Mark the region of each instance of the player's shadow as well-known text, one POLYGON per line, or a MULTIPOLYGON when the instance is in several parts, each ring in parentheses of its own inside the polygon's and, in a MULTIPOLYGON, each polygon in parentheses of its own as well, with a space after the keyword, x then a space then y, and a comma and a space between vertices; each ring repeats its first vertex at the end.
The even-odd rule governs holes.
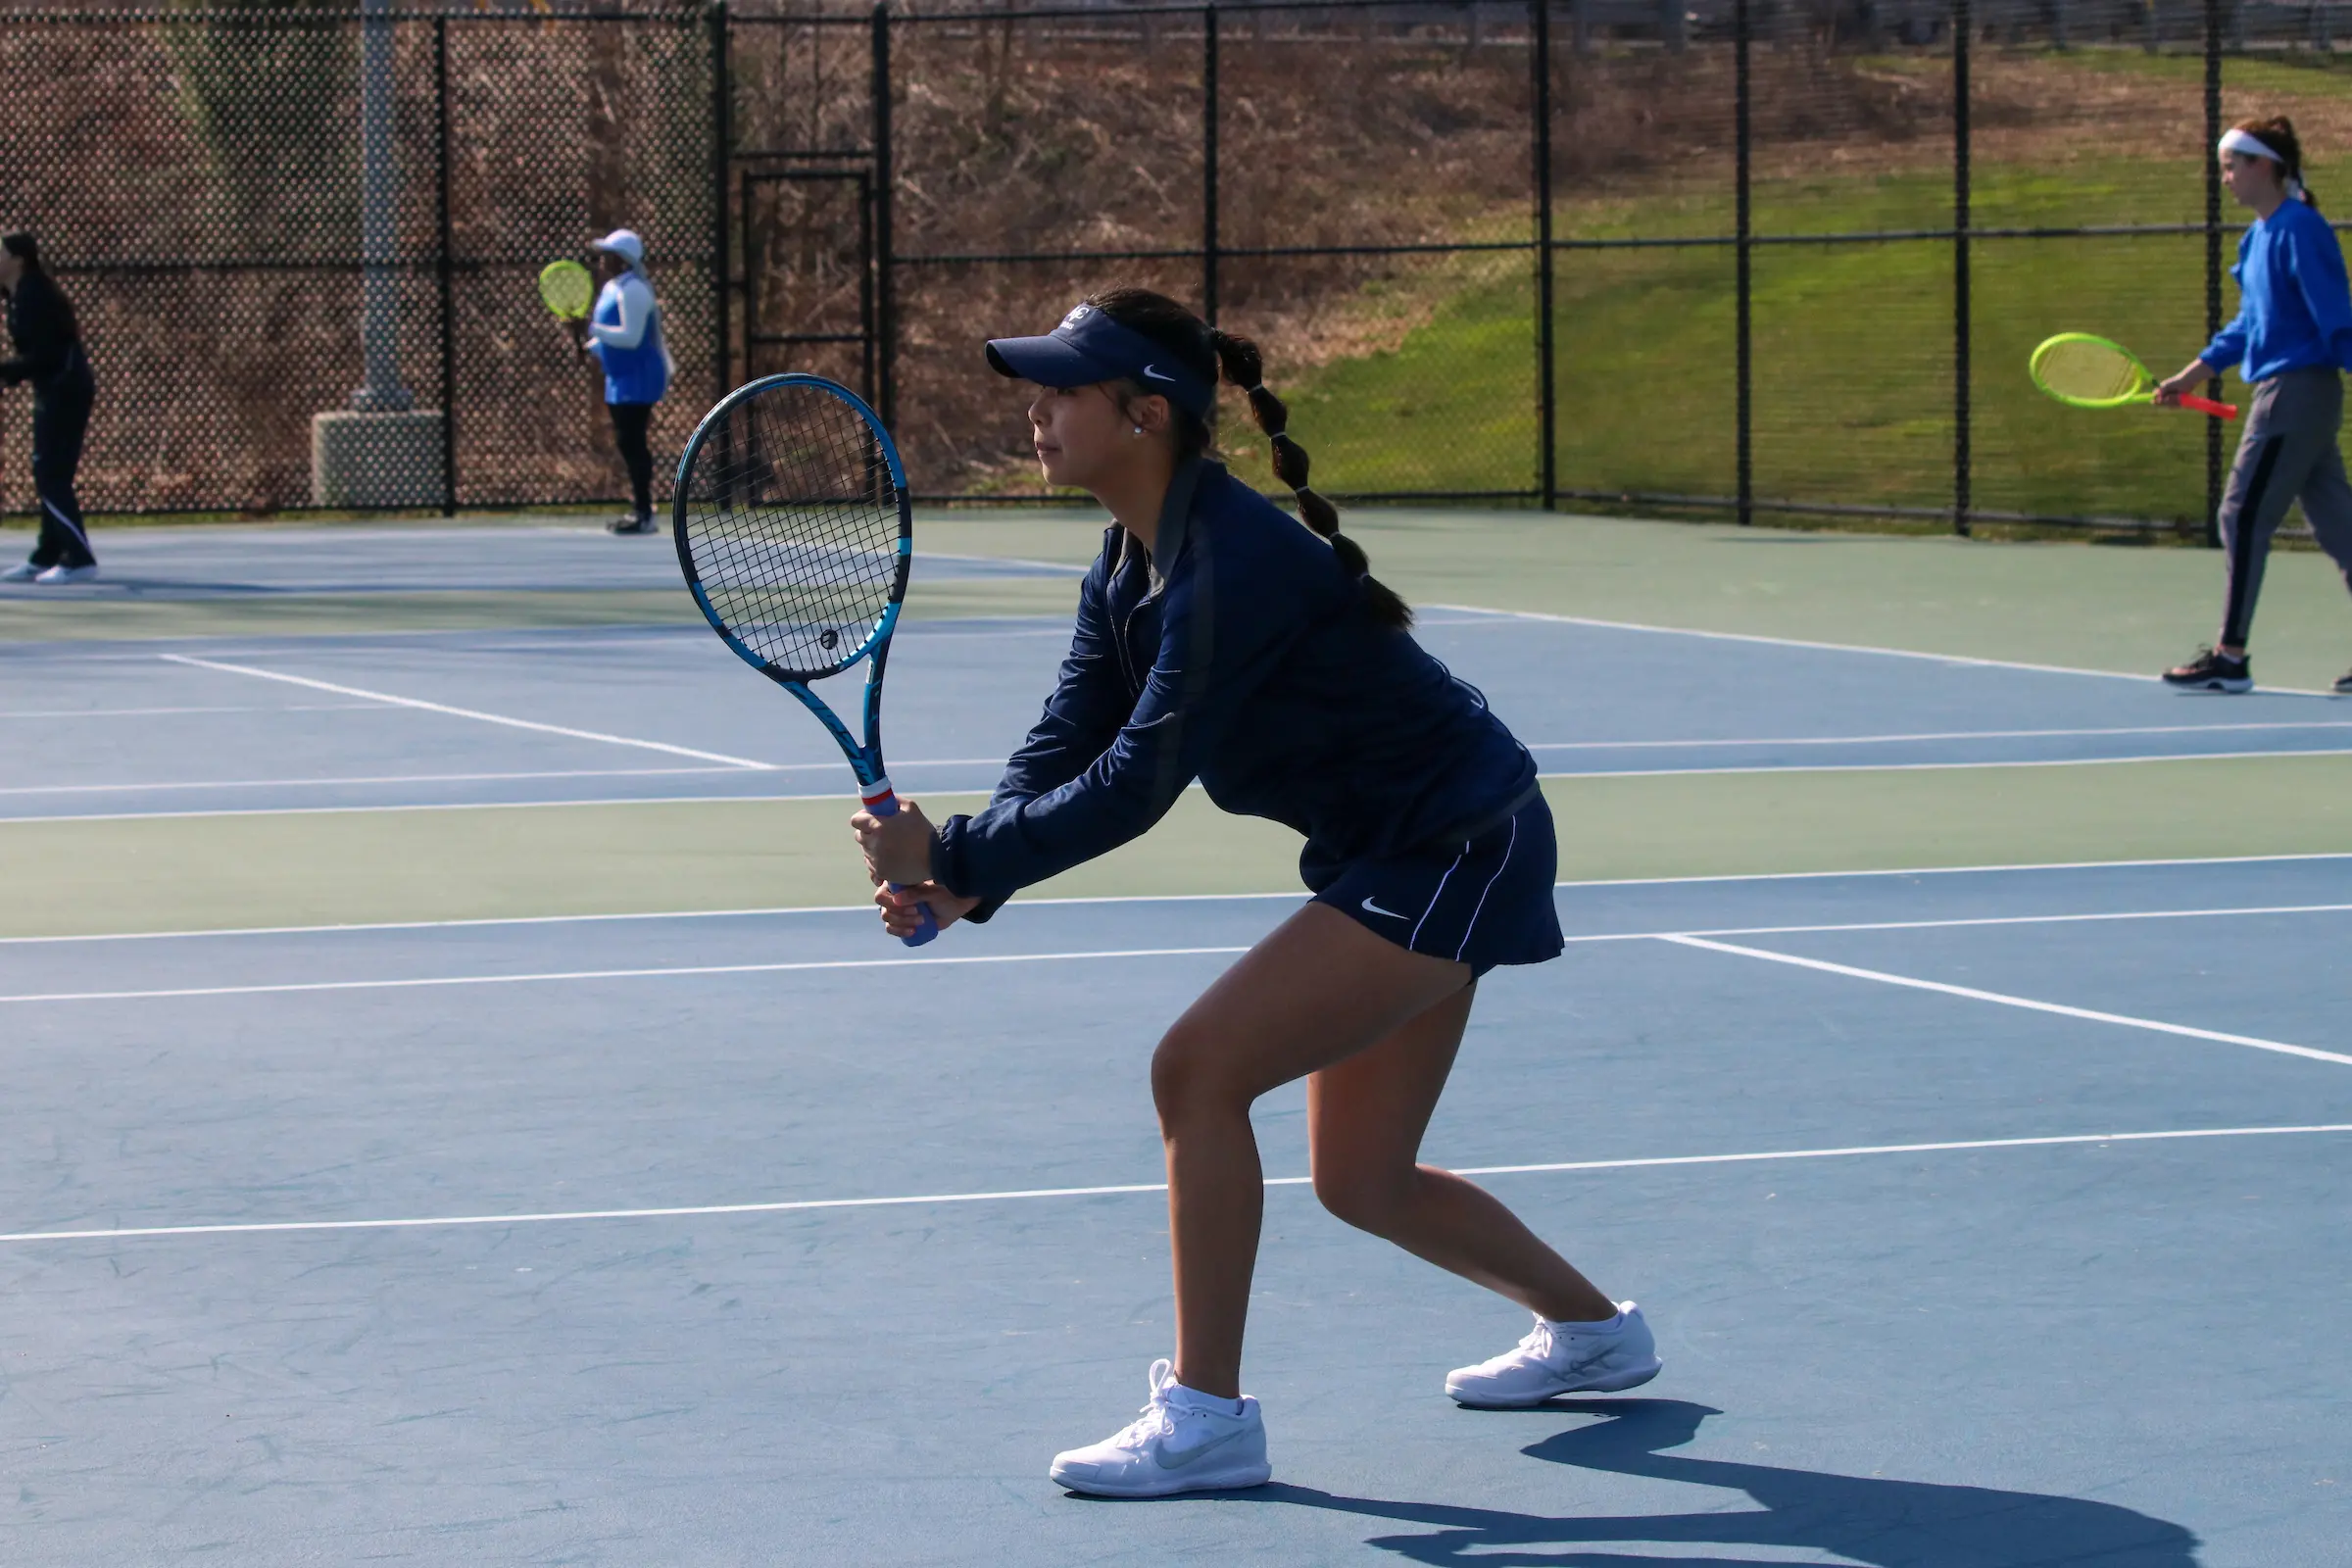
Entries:
POLYGON ((1741 1548, 1803 1550, 1885 1568, 2018 1568, 2095 1563, 2100 1568, 2194 1568, 2197 1539, 2179 1525, 2116 1505, 2060 1495, 1854 1476, 1668 1454, 1696 1436, 1701 1421, 1719 1411, 1688 1401, 1638 1399, 1557 1401, 1542 1410, 1599 1418, 1539 1442, 1522 1451, 1559 1465, 1745 1493, 1756 1507, 1667 1514, 1548 1517, 1479 1508, 1348 1497, 1280 1484, 1239 1494, 1439 1528, 1427 1533, 1374 1537, 1368 1543, 1421 1563, 1475 1563, 1481 1568, 1665 1563, 1690 1568, 1763 1568, 1767 1560, 1737 1555, 1741 1548), (1624 1554, 1608 1546, 1636 1543, 1699 1549, 1691 1555, 1624 1554))

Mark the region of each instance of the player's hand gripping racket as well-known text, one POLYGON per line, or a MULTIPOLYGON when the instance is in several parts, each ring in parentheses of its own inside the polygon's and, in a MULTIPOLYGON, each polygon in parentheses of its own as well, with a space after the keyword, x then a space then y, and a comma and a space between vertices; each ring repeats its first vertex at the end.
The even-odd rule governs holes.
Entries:
MULTIPOLYGON (((2034 351, 2028 366, 2034 383, 2048 396, 2075 407, 2097 409, 2153 404, 2157 380, 2142 363, 2119 344, 2090 334, 2064 333, 2044 341, 2034 351)), ((2224 419, 2235 419, 2239 411, 2235 406, 2181 393, 2179 406, 2224 419)))
POLYGON ((538 289, 543 303, 559 319, 570 321, 587 318, 595 296, 594 280, 587 268, 575 261, 560 260, 545 267, 538 275, 538 289))
MULTIPOLYGON (((878 817, 896 814, 899 804, 884 771, 879 725, 880 697, 889 645, 904 597, 911 559, 911 515, 901 458, 876 414, 852 391, 820 377, 795 373, 760 378, 730 393, 704 416, 681 458, 673 499, 674 541, 686 581, 708 620, 735 653, 801 701, 838 742, 855 771, 865 808, 878 817), (808 686, 871 658, 863 691, 863 741, 808 686)), ((929 907, 919 906, 919 927, 906 945, 922 945, 938 935, 929 907)))

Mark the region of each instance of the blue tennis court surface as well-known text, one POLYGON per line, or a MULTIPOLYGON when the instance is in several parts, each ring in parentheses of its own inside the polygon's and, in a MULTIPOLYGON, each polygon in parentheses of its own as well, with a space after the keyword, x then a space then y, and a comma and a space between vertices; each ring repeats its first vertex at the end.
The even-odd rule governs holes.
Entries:
MULTIPOLYGON (((917 956, 879 939, 867 911, 824 908, 0 941, 0 1040, 11 1133, 0 1152, 0 1423, 15 1498, 0 1520, 8 1563, 1070 1564, 1185 1562, 2176 1567, 2352 1562, 2344 1261, 2352 1252, 2352 857, 1563 885, 1564 958, 1489 979, 1425 1156, 1481 1177, 1610 1292, 1644 1304, 1667 1367, 1641 1395, 1474 1414, 1442 1396, 1446 1371, 1504 1349, 1526 1327, 1517 1311, 1329 1218, 1306 1189, 1300 1092, 1259 1106, 1270 1193, 1245 1382, 1265 1403, 1277 1484, 1226 1497, 1118 1506, 1067 1498, 1044 1479, 1049 1457, 1123 1423, 1172 1332, 1159 1155, 1145 1068, 1157 1034, 1225 963, 1296 906, 1292 897, 1028 901, 917 956)), ((812 724, 692 627, 24 644, 0 648, 0 816, 844 794, 844 766, 812 724)), ((2292 692, 2211 704, 2110 676, 1429 607, 1423 634, 1561 773, 1975 764, 2351 750, 2352 710, 2292 692)), ((908 789, 985 788, 1051 680, 1063 630, 1019 616, 913 623, 894 655, 889 727, 908 789)))

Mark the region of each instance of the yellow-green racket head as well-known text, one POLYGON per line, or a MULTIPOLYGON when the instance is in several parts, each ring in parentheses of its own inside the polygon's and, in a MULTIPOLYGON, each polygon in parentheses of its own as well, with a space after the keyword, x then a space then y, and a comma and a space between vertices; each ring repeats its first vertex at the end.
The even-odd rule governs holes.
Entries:
POLYGON ((554 315, 563 319, 578 319, 586 317, 594 298, 594 281, 588 270, 577 261, 562 260, 550 264, 541 270, 537 279, 540 297, 554 315))
POLYGON ((2048 396, 2075 407, 2104 409, 2148 402, 2156 381, 2136 357, 2111 340, 2085 333, 2065 333, 2046 340, 2034 351, 2029 368, 2033 380, 2048 396))

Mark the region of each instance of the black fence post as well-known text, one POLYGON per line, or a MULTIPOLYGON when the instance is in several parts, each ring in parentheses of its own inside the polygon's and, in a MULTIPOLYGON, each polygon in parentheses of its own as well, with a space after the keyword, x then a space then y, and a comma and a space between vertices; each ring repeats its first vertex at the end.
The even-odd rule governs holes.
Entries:
POLYGON ((1218 7, 1212 2, 1203 9, 1202 122, 1202 318, 1213 326, 1219 318, 1219 146, 1220 93, 1219 76, 1220 31, 1218 7))
POLYGON ((732 386, 729 340, 731 276, 729 253, 731 241, 728 177, 731 156, 732 102, 729 19, 725 0, 711 0, 708 10, 710 52, 711 87, 710 171, 713 207, 711 239, 712 253, 710 281, 713 291, 713 331, 711 345, 714 374, 714 399, 723 398, 732 386))
POLYGON ((1954 0, 1952 18, 1954 121, 1954 362, 1953 531, 1963 537, 1970 535, 1973 501, 1972 405, 1971 163, 1971 37, 1973 23, 1971 0, 1954 0))
POLYGON ((874 175, 874 272, 876 295, 877 406, 886 427, 896 427, 896 322, 893 220, 892 77, 890 55, 891 15, 887 0, 883 0, 872 13, 872 74, 871 93, 874 175))
MULTIPOLYGON (((2224 13, 2226 0, 2205 0, 2204 79, 2205 252, 2206 331, 2209 340, 2222 326, 2222 187, 2217 146, 2222 133, 2222 98, 2224 13)), ((2206 426, 2206 481, 2204 542, 2210 548, 2220 547, 2219 514, 2223 491, 2223 422, 2210 418, 2203 421, 2206 426)), ((2207 381, 2205 395, 2220 398, 2223 384, 2217 376, 2207 381)))
POLYGON ((1532 0, 1532 65, 1535 119, 1533 152, 1536 205, 1539 465, 1541 503, 1545 511, 1555 510, 1557 497, 1556 398, 1556 338, 1554 320, 1555 253, 1551 152, 1552 113, 1549 76, 1550 47, 1550 0, 1532 0))
POLYGON ((439 312, 443 516, 455 515, 458 494, 455 405, 456 379, 455 362, 453 231, 450 193, 451 172, 447 41, 447 19, 433 19, 433 74, 436 112, 436 215, 437 236, 436 276, 439 312))
POLYGON ((1751 143, 1751 0, 1734 0, 1736 92, 1735 107, 1736 175, 1736 320, 1737 520, 1740 526, 1752 525, 1754 510, 1753 490, 1751 143))

